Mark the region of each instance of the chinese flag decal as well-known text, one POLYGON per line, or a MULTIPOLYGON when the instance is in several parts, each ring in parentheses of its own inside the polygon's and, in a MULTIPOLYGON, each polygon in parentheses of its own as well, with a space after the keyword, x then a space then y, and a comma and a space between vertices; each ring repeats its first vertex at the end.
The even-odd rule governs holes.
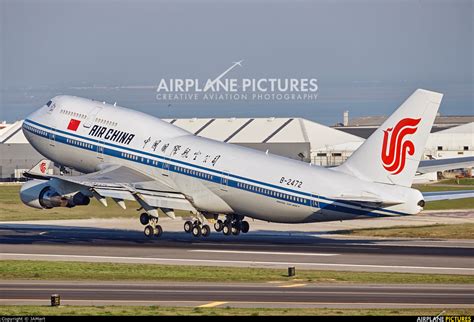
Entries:
POLYGON ((71 119, 68 125, 67 129, 69 130, 76 131, 78 128, 81 122, 80 120, 72 119, 71 119))

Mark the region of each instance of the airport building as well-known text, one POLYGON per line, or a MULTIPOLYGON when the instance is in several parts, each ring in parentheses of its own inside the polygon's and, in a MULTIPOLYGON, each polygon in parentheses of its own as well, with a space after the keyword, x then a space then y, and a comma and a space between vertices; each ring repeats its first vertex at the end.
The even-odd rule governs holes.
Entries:
MULTIPOLYGON (((343 115, 343 122, 335 125, 334 128, 366 139, 387 119, 387 116, 370 116, 358 117, 351 119, 349 117, 349 113, 347 110, 343 115)), ((474 122, 474 116, 443 116, 438 113, 431 131, 433 133, 455 127, 474 122)))
POLYGON ((17 180, 21 179, 23 171, 30 169, 33 166, 40 160, 43 158, 27 141, 21 130, 22 121, 18 121, 11 124, 7 124, 4 122, 0 124, 0 180, 3 181, 17 180))
MULTIPOLYGON (((227 143, 236 144, 322 166, 336 166, 345 161, 384 120, 384 117, 371 117, 361 118, 350 121, 345 113, 343 123, 334 127, 330 127, 302 118, 210 118, 166 119, 166 121, 197 135, 227 143)), ((433 131, 428 140, 424 154, 425 159, 432 159, 474 156, 474 116, 459 117, 437 117, 433 131)), ((11 124, 0 123, 0 177, 3 181, 20 179, 22 173, 36 164, 43 157, 29 145, 21 130, 22 120, 11 124)), ((436 181, 436 174, 425 177, 436 181)))

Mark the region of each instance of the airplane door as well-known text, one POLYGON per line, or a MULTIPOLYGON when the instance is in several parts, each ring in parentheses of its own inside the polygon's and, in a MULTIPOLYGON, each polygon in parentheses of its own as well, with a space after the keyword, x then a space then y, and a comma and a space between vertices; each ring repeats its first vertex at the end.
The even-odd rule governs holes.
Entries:
POLYGON ((53 127, 50 128, 51 131, 48 133, 49 145, 53 147, 55 146, 56 138, 56 129, 53 127))
POLYGON ((96 147, 97 145, 96 151, 96 155, 98 160, 99 159, 102 163, 104 160, 104 149, 103 145, 101 145, 102 142, 99 138, 97 141, 96 147))
POLYGON ((226 192, 228 191, 229 179, 229 172, 228 170, 224 170, 223 172, 222 170, 221 181, 221 190, 226 192))
POLYGON ((162 175, 166 177, 169 177, 170 163, 170 157, 166 155, 162 163, 162 175))
POLYGON ((169 177, 170 173, 170 166, 171 168, 170 162, 171 158, 170 156, 172 149, 170 141, 162 146, 161 151, 163 154, 163 160, 159 162, 161 163, 159 166, 161 173, 161 175, 165 177, 169 177))
POLYGON ((316 198, 317 198, 317 195, 313 194, 311 196, 311 206, 314 212, 318 211, 320 209, 319 204, 319 203, 316 198))

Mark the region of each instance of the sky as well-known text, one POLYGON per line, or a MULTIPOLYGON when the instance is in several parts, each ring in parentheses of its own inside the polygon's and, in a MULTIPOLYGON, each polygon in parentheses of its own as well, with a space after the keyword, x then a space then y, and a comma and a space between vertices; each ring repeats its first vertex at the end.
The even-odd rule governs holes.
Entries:
POLYGON ((328 125, 342 121, 342 111, 349 110, 351 117, 367 115, 388 115, 418 87, 445 93, 440 110, 443 115, 474 115, 473 56, 473 0, 378 1, 366 0, 302 1, 223 0, 219 1, 67 0, 0 0, 0 119, 11 121, 21 119, 57 94, 77 95, 130 107, 160 117, 239 117, 290 116, 303 117, 328 125), (318 82, 318 99, 305 101, 196 101, 165 102, 156 100, 156 86, 161 78, 214 78, 238 60, 243 60, 242 66, 231 71, 228 76, 238 78, 316 78, 318 82))

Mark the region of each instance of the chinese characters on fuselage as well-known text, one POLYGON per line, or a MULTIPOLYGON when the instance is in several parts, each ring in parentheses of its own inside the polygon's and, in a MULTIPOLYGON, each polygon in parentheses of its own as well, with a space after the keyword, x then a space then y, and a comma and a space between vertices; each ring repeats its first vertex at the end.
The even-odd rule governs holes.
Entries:
MULTIPOLYGON (((89 132, 89 135, 94 137, 128 145, 129 145, 135 136, 135 134, 122 131, 119 130, 98 125, 94 125, 89 132)), ((200 161, 203 163, 211 163, 214 167, 222 155, 217 155, 205 154, 199 150, 193 151, 192 147, 184 147, 181 145, 177 144, 172 147, 172 152, 168 155, 173 156, 177 155, 182 158, 187 159, 191 156, 193 161, 200 161), (184 152, 177 153, 181 151, 184 152)), ((143 149, 150 148, 154 153, 162 142, 161 152, 166 153, 171 143, 166 143, 159 139, 154 140, 153 144, 148 145, 152 140, 152 136, 150 136, 143 140, 143 149)))

